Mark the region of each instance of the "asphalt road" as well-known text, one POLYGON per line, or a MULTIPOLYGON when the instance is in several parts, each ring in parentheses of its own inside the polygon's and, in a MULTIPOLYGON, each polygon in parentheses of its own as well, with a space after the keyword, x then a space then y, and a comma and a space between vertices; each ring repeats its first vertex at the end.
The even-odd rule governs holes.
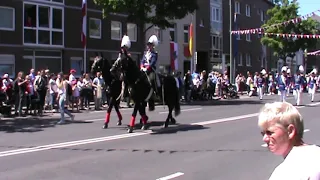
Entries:
MULTIPOLYGON (((126 133, 126 126, 130 119, 131 109, 122 109, 124 125, 118 127, 116 113, 112 114, 109 129, 102 129, 105 112, 76 113, 76 123, 64 125, 54 125, 58 119, 58 115, 41 119, 23 119, 18 121, 2 120, 0 124, 0 179, 17 180, 41 180, 45 179, 60 180, 128 180, 165 180, 170 179, 193 180, 230 180, 267 179, 272 171, 281 161, 281 157, 273 156, 264 146, 257 125, 257 113, 264 103, 277 101, 279 96, 267 96, 261 102, 257 97, 240 99, 209 102, 182 106, 182 114, 176 118, 178 124, 170 126, 166 131, 161 128, 162 122, 166 117, 166 110, 162 106, 158 106, 154 112, 149 112, 151 130, 143 131, 137 128, 133 134, 126 133)), ((319 101, 311 103, 305 93, 303 100, 306 105, 298 108, 305 119, 305 141, 316 144, 320 144, 319 134, 320 124, 317 114, 320 105, 319 101)), ((320 100, 320 95, 316 95, 316 99, 320 100)), ((293 102, 291 97, 288 102, 293 102)))

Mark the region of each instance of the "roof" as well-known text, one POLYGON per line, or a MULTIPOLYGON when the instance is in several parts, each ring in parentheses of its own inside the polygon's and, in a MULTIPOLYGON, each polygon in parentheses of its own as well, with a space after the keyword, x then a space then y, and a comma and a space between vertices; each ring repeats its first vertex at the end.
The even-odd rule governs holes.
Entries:
POLYGON ((320 22, 320 16, 315 14, 310 17, 316 21, 320 22))

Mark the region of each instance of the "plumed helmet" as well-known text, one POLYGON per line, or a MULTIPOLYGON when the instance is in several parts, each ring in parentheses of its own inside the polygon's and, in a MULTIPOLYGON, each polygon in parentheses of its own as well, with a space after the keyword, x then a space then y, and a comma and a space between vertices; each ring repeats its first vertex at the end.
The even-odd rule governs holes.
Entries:
POLYGON ((290 74, 291 72, 291 70, 289 69, 287 69, 287 73, 290 74))
POLYGON ((281 72, 287 72, 287 67, 285 66, 283 66, 281 70, 281 72))
POLYGON ((316 74, 317 74, 317 69, 315 68, 310 72, 316 74))
POLYGON ((124 35, 122 39, 121 46, 121 47, 125 47, 130 48, 131 46, 131 42, 129 36, 125 35, 124 35))
POLYGON ((299 67, 299 70, 302 74, 304 72, 304 68, 301 64, 299 67))
POLYGON ((158 46, 159 42, 157 36, 156 35, 152 35, 149 39, 147 44, 152 44, 154 46, 158 46))
POLYGON ((267 73, 265 69, 262 69, 261 74, 264 75, 267 73))

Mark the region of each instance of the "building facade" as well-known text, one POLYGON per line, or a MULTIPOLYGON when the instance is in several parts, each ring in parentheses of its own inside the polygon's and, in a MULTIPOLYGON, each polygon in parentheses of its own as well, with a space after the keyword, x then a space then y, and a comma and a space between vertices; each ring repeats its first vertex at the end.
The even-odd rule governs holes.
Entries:
MULTIPOLYGON (((199 9, 195 13, 187 15, 186 17, 182 19, 176 20, 172 22, 173 26, 166 29, 160 29, 155 26, 150 29, 146 33, 146 39, 147 41, 152 34, 157 35, 160 41, 159 45, 156 49, 158 52, 158 68, 162 71, 168 71, 172 70, 171 65, 171 61, 172 57, 176 56, 177 61, 178 71, 185 73, 189 70, 198 71, 207 70, 211 69, 209 61, 210 45, 210 4, 210 0, 198 0, 199 9), (191 22, 193 25, 193 55, 196 52, 197 55, 190 56, 189 47, 189 30, 191 22)), ((150 24, 147 24, 146 27, 150 27, 150 24)))
MULTIPOLYGON (((274 5, 272 1, 266 0, 232 0, 232 11, 230 14, 229 7, 229 1, 223 1, 223 52, 226 56, 226 63, 228 67, 230 64, 230 32, 229 28, 230 21, 229 19, 231 14, 232 17, 232 30, 241 30, 257 28, 261 27, 261 25, 265 23, 267 18, 266 14, 267 10, 273 7, 274 5)), ((270 70, 271 64, 274 61, 271 50, 265 46, 261 45, 261 38, 256 34, 244 34, 240 35, 232 35, 233 59, 235 65, 233 70, 234 74, 241 73, 246 73, 247 71, 254 72, 259 72, 263 68, 270 70)), ((229 72, 231 70, 228 68, 229 72)))
POLYGON ((88 1, 87 10, 87 46, 85 52, 81 42, 82 22, 82 6, 81 1, 67 0, 49 0, 45 1, 39 0, 24 0, 22 1, 0 0, 0 16, 4 16, 8 18, 0 18, 0 76, 4 73, 9 73, 12 77, 19 71, 27 72, 32 68, 39 69, 48 68, 54 73, 62 71, 68 73, 71 68, 76 69, 79 76, 83 71, 88 72, 91 64, 97 52, 101 53, 108 59, 115 60, 119 51, 122 37, 125 33, 130 36, 132 42, 131 53, 133 57, 140 60, 142 49, 139 43, 142 36, 139 23, 127 22, 126 16, 118 14, 111 14, 105 19, 102 18, 102 12, 92 1, 88 1), (87 58, 84 61, 84 52, 87 58))
POLYGON ((210 59, 210 65, 214 71, 215 70, 222 71, 223 67, 222 64, 223 44, 223 36, 222 11, 222 0, 210 0, 210 51, 209 55, 210 59))
MULTIPOLYGON (((174 70, 179 71, 183 73, 190 69, 191 59, 189 51, 189 28, 192 21, 194 20, 193 15, 189 14, 184 19, 176 20, 172 22, 173 26, 166 29, 161 29, 155 25, 146 32, 146 40, 148 40, 152 35, 156 35, 159 40, 159 45, 155 48, 158 53, 158 60, 157 64, 158 68, 161 72, 168 72, 174 70), (176 58, 177 62, 174 67, 171 66, 171 62, 172 58, 176 58)), ((150 26, 150 23, 145 26, 150 26)))

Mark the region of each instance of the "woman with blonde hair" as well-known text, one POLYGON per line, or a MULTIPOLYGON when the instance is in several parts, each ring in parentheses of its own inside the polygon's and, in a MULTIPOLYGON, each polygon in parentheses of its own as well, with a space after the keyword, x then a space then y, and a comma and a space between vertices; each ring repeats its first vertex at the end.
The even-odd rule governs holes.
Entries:
POLYGON ((73 116, 65 107, 65 103, 67 99, 67 91, 68 83, 65 79, 63 75, 63 73, 59 73, 57 77, 56 83, 58 88, 58 92, 57 101, 59 105, 60 115, 61 113, 61 120, 57 123, 60 124, 64 124, 65 122, 64 113, 65 113, 70 117, 73 122, 74 118, 74 114, 73 116))

